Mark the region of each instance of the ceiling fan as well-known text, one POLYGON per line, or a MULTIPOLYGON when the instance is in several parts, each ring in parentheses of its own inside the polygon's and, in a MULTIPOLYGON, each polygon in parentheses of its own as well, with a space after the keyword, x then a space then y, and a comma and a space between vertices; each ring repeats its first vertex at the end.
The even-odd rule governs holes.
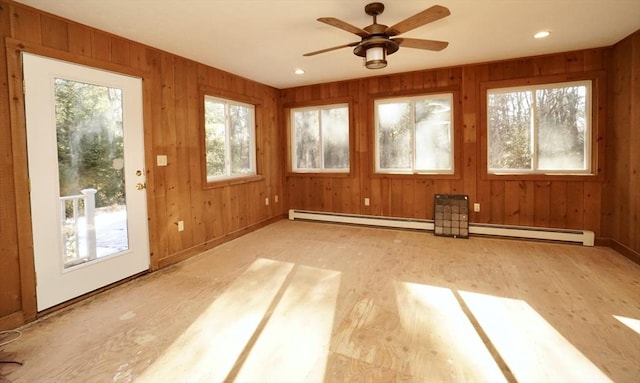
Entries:
POLYGON ((364 6, 365 13, 373 17, 373 24, 361 29, 348 23, 333 17, 321 17, 316 20, 357 35, 361 37, 361 41, 346 44, 304 54, 304 56, 311 56, 347 47, 354 47, 353 54, 365 58, 365 66, 369 69, 379 69, 387 66, 386 56, 396 52, 401 47, 440 51, 448 46, 448 42, 432 40, 393 37, 450 15, 449 9, 439 5, 435 5, 389 27, 385 25, 377 23, 377 16, 384 12, 384 4, 375 2, 364 6))

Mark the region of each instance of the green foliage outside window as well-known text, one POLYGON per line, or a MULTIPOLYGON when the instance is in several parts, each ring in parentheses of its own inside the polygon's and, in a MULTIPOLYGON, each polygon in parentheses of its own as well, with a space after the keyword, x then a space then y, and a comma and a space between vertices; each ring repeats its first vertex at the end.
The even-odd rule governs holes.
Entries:
POLYGON ((488 91, 487 102, 488 165, 490 172, 507 172, 540 173, 553 172, 584 173, 590 171, 590 82, 581 82, 522 88, 493 89, 488 91))

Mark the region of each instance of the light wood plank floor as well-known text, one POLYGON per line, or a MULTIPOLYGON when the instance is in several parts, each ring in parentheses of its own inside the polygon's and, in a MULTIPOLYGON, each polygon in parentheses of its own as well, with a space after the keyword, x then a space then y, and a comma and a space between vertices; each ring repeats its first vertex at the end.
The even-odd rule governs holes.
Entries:
POLYGON ((283 220, 178 264, 135 280, 88 299, 22 328, 25 336, 1 349, 0 358, 22 361, 24 365, 0 365, 0 382, 215 382, 220 381, 325 382, 640 382, 640 267, 608 248, 473 237, 467 240, 436 237, 429 233, 283 220))

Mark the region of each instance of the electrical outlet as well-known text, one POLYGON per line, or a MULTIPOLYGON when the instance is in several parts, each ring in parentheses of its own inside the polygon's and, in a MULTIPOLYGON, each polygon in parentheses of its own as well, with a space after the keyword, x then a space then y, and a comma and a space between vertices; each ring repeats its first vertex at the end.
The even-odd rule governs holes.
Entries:
POLYGON ((474 208, 474 212, 480 212, 480 203, 474 203, 473 208, 474 208))
POLYGON ((177 227, 179 232, 184 231, 184 221, 178 221, 177 223, 177 227))
POLYGON ((267 196, 265 199, 265 206, 268 206, 269 204, 269 199, 267 196))
POLYGON ((278 203, 278 195, 275 195, 274 198, 274 202, 277 203, 278 203))
POLYGON ((370 199, 368 198, 364 198, 364 206, 370 206, 370 199))

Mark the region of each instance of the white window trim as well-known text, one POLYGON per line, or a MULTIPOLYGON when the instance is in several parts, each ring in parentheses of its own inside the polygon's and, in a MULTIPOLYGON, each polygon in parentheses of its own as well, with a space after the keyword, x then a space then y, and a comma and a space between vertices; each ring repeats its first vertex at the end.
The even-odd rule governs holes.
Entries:
MULTIPOLYGON (((394 174, 405 175, 409 174, 422 175, 451 175, 455 173, 455 108, 453 100, 453 93, 442 93, 438 94, 432 94, 409 97, 405 97, 378 99, 374 101, 374 148, 375 174, 394 174), (416 100, 434 99, 448 98, 451 106, 450 136, 451 146, 450 159, 451 165, 451 169, 443 170, 416 170, 415 164, 416 160, 415 123, 412 123, 411 140, 412 153, 411 158, 411 170, 404 169, 380 168, 379 133, 378 105, 388 103, 400 103, 405 102, 412 103, 416 100)), ((415 109, 413 106, 410 111, 411 115, 411 121, 415 122, 415 109)))
MULTIPOLYGON (((208 95, 205 94, 203 102, 211 101, 224 104, 225 110, 225 174, 217 176, 206 176, 207 182, 214 182, 230 180, 253 176, 257 175, 256 160, 256 130, 255 105, 208 95), (240 106, 248 108, 252 111, 249 123, 251 128, 249 140, 250 172, 241 174, 231 175, 230 142, 230 120, 229 107, 232 105, 240 106)), ((207 154, 206 149, 207 143, 205 134, 205 158, 207 154)), ((205 162, 205 174, 209 172, 206 168, 206 160, 205 162)))
POLYGON ((523 86, 492 88, 487 89, 486 94, 486 125, 487 129, 486 140, 487 149, 486 164, 488 174, 497 175, 515 175, 519 174, 526 175, 593 175, 592 163, 593 149, 593 116, 592 112, 593 94, 593 80, 580 80, 578 81, 570 81, 523 86), (535 90, 554 88, 568 87, 569 86, 583 86, 587 87, 585 99, 585 114, 586 118, 585 125, 585 169, 581 170, 550 170, 546 169, 542 170, 538 170, 538 141, 537 137, 538 131, 538 127, 535 123, 536 110, 537 106, 535 94, 535 90), (490 152, 490 134, 488 134, 490 116, 488 99, 490 94, 518 92, 519 91, 529 91, 533 92, 533 98, 531 118, 532 149, 532 169, 494 169, 489 166, 490 152))
POLYGON ((351 165, 351 153, 350 120, 350 109, 348 103, 340 103, 327 105, 302 107, 298 108, 291 108, 289 114, 291 143, 290 147, 291 167, 293 173, 349 173, 351 165), (349 167, 341 169, 331 168, 324 168, 324 144, 321 113, 319 115, 320 128, 319 137, 321 147, 320 154, 320 163, 322 167, 318 168, 298 168, 296 164, 297 163, 296 142, 296 133, 294 121, 294 113, 308 111, 316 111, 320 112, 327 109, 336 109, 339 108, 346 108, 348 115, 348 127, 347 125, 349 144, 349 167))

